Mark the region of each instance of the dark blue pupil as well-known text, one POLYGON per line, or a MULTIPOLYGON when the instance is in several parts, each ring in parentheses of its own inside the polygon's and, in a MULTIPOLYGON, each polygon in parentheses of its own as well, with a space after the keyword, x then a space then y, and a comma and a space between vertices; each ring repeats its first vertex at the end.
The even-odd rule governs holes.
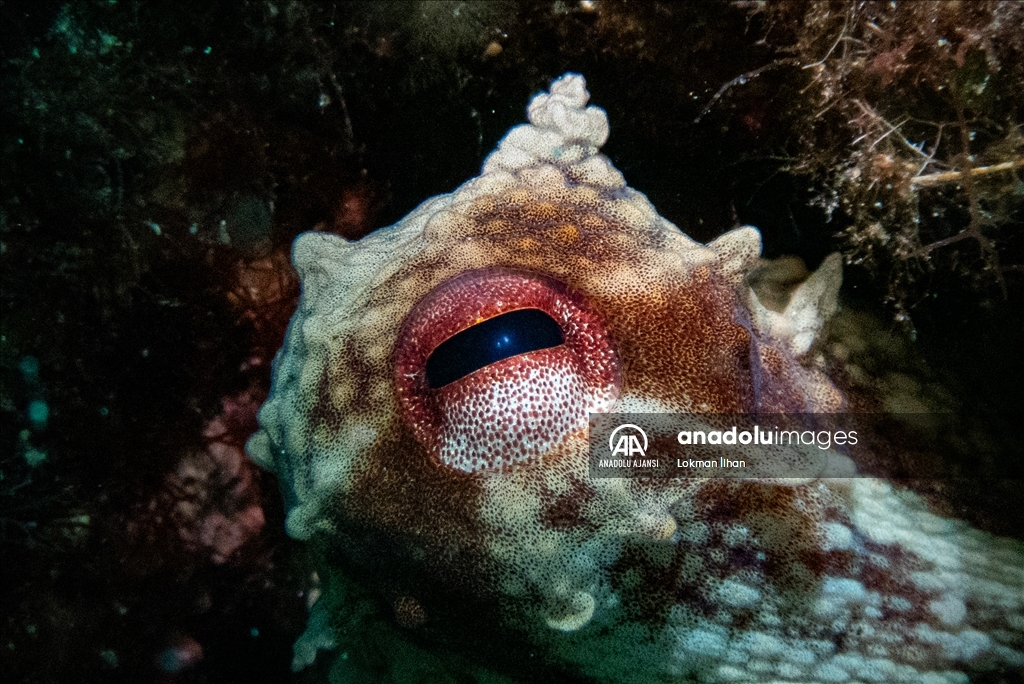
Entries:
POLYGON ((426 376, 429 388, 439 388, 484 367, 510 357, 532 351, 558 346, 564 342, 564 337, 560 326, 550 316, 537 309, 525 309, 514 311, 489 319, 460 332, 440 344, 432 353, 426 362, 426 376))

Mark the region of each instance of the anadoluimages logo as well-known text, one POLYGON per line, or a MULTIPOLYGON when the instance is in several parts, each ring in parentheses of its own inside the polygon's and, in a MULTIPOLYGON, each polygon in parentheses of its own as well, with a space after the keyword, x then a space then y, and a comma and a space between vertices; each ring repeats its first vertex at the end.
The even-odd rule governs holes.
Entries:
POLYGON ((648 439, 646 433, 639 426, 626 423, 614 429, 609 437, 609 447, 612 456, 632 457, 634 456, 645 457, 648 446, 648 439), (616 441, 617 434, 619 435, 616 441))

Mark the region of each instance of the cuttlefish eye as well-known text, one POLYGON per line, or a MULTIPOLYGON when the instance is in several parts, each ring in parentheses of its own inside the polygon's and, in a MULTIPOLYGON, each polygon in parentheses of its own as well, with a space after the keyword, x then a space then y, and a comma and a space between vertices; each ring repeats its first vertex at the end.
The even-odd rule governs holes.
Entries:
POLYGON ((619 393, 620 373, 618 357, 598 309, 564 283, 536 274, 494 268, 468 272, 439 284, 419 301, 404 321, 395 353, 395 385, 407 427, 437 463, 467 472, 497 469, 543 456, 554 457, 570 438, 585 434, 588 412, 609 411, 619 393))

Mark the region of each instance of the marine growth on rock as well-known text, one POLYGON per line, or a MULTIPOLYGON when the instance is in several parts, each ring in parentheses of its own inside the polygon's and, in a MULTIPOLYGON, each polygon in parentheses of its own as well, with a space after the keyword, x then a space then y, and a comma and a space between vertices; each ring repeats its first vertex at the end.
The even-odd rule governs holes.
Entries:
POLYGON ((372 659, 359 652, 359 640, 376 638, 390 669, 414 649, 427 649, 448 666, 496 673, 494 677, 612 682, 966 682, 973 673, 1024 669, 1024 546, 934 515, 919 498, 875 478, 820 478, 800 481, 589 478, 588 413, 826 413, 843 409, 845 398, 814 361, 815 341, 835 307, 841 278, 839 257, 828 258, 778 312, 761 304, 745 280, 761 253, 757 229, 740 227, 703 246, 664 219, 598 151, 610 133, 605 111, 590 105, 583 77, 567 73, 529 103, 528 122, 509 131, 475 177, 450 194, 429 199, 403 220, 353 243, 327 233, 304 233, 295 241, 292 260, 302 279, 302 297, 274 366, 273 387, 247 451, 279 478, 286 502, 288 533, 316 545, 328 580, 294 652, 297 669, 312 663, 319 648, 337 648, 332 678, 344 682, 372 659), (390 604, 395 612, 391 637, 358 637, 378 629, 352 627, 367 614, 366 600, 390 604))

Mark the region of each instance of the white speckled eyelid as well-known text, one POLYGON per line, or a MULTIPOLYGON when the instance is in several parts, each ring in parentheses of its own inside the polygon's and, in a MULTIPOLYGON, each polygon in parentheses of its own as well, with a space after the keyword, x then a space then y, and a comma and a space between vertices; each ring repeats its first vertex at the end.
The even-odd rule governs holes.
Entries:
MULTIPOLYGON (((828 479, 777 484, 765 481, 589 479, 585 419, 588 409, 617 412, 827 412, 841 409, 844 398, 823 373, 805 360, 837 302, 842 260, 832 256, 798 289, 782 313, 764 308, 744 282, 760 253, 760 236, 753 227, 734 229, 707 245, 697 244, 660 215, 598 151, 610 133, 604 110, 591 106, 582 76, 567 73, 529 103, 529 123, 513 128, 484 163, 481 175, 447 195, 428 200, 402 221, 353 243, 319 232, 298 237, 292 258, 303 280, 303 297, 274 365, 272 391, 248 448, 255 461, 277 473, 286 496, 288 532, 359 568, 382 600, 411 599, 423 614, 416 642, 442 649, 452 642, 501 644, 501 652, 478 653, 482 663, 530 661, 545 674, 571 673, 602 682, 897 682, 963 684, 974 671, 1014 674, 1024 669, 1024 549, 1019 542, 998 538, 930 513, 918 498, 875 479, 828 479), (566 344, 503 359, 436 389, 425 382, 425 361, 441 342, 467 327, 517 308, 537 308, 566 330, 566 344)), ((309 665, 318 648, 345 644, 358 630, 336 634, 331 627, 361 616, 340 581, 326 588, 295 651, 295 667, 309 665)))

